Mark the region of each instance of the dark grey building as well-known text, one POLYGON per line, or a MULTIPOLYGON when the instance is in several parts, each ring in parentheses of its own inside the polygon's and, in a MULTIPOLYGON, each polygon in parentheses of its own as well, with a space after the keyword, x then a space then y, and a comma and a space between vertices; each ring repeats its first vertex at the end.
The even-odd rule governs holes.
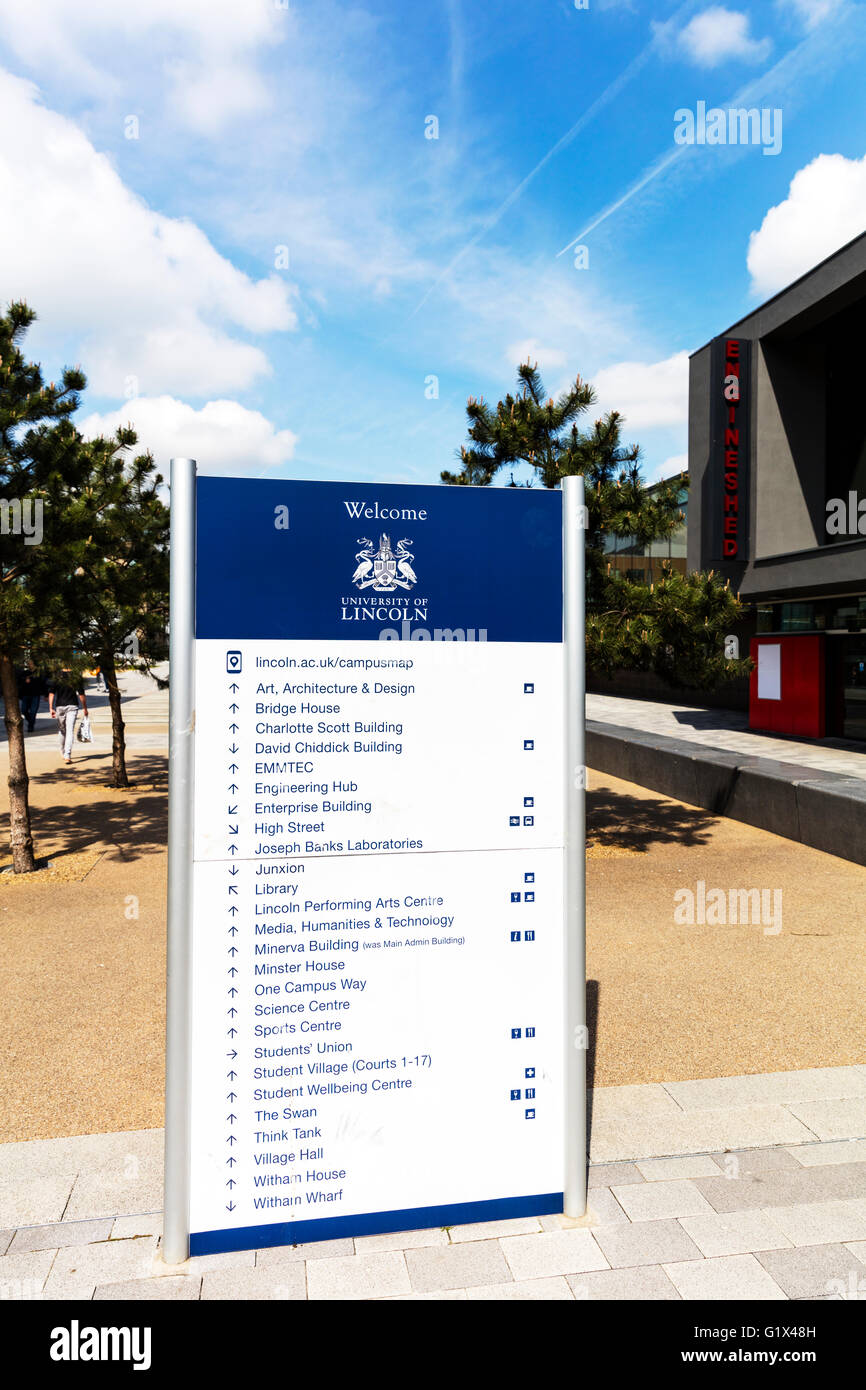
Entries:
POLYGON ((833 734, 866 739, 866 234, 862 235, 693 354, 690 361, 688 568, 720 570, 748 605, 751 654, 759 665, 751 677, 750 718, 751 726, 816 737, 833 734))

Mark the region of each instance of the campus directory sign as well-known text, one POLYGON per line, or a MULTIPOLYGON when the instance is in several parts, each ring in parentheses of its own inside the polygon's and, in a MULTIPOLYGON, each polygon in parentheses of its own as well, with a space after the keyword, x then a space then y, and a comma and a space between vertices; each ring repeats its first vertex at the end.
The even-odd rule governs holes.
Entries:
POLYGON ((194 1254, 562 1211, 564 1186, 563 989, 564 732, 562 495, 558 492, 200 477, 195 484, 194 776, 192 789, 189 1110, 189 1251, 194 1254))

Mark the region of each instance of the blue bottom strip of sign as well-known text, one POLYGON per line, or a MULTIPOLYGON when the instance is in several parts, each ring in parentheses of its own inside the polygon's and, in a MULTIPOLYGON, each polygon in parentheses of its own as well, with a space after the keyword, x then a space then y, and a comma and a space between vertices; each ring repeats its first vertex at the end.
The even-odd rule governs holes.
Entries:
POLYGON ((196 1256, 290 1244, 298 1244, 338 1238, 405 1231, 527 1216, 538 1216, 563 1212, 563 1193, 551 1193, 513 1198, 507 1198, 299 1221, 274 1223, 190 1233, 190 1256, 196 1256))

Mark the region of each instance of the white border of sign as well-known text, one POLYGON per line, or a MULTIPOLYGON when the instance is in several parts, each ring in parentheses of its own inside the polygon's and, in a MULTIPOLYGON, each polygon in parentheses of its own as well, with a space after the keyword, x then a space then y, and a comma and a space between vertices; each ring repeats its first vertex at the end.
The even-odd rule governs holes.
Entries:
MULTIPOLYGON (((168 1264, 182 1264, 189 1256, 192 885, 193 843, 193 785, 195 718, 195 459, 171 459, 169 783, 167 934, 167 977, 164 1229, 161 1258, 168 1264)), ((563 479, 563 602, 565 758, 564 938, 565 1046, 564 1085, 565 1154, 564 1213, 573 1219, 585 1215, 587 1180, 586 1107, 585 795, 585 537, 587 522, 583 477, 573 476, 563 479)))

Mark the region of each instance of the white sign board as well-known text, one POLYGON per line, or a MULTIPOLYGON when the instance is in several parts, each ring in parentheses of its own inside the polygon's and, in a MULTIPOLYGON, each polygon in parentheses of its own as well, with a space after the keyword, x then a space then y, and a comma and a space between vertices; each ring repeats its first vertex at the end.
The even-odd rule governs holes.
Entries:
POLYGON ((760 643, 757 648, 757 699, 762 700, 781 700, 781 645, 760 643))
POLYGON ((192 892, 189 1223, 191 1255, 562 1210, 564 1185, 563 850, 564 791, 561 494, 534 491, 277 482, 204 477, 197 484, 194 833, 192 892))

